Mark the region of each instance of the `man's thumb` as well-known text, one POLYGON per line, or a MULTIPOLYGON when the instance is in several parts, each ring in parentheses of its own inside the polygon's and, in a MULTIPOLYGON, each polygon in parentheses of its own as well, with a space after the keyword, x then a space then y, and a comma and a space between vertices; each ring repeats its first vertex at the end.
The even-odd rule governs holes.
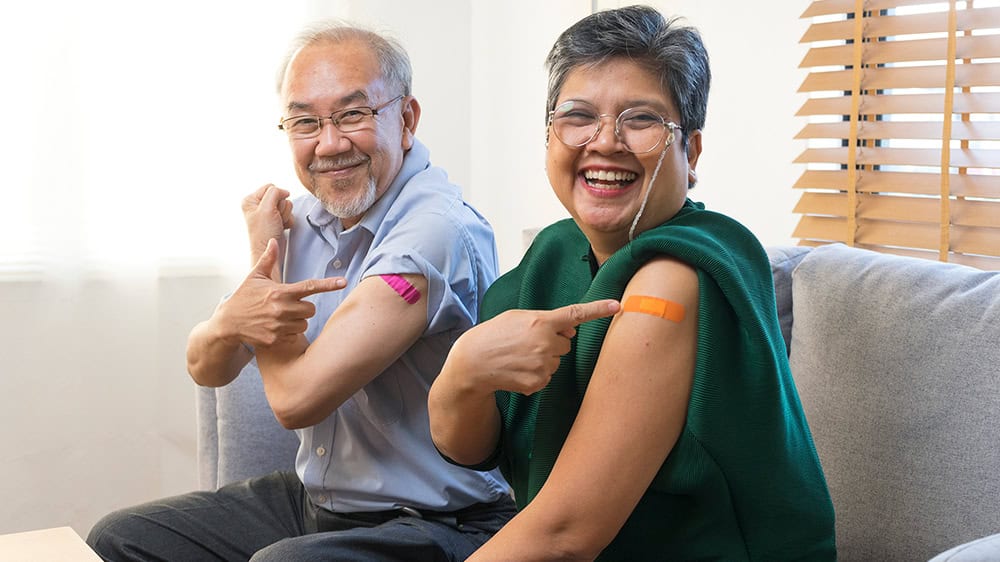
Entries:
POLYGON ((271 237, 268 241, 264 250, 258 259, 253 269, 253 273, 256 273, 266 277, 270 277, 277 259, 277 241, 271 237))

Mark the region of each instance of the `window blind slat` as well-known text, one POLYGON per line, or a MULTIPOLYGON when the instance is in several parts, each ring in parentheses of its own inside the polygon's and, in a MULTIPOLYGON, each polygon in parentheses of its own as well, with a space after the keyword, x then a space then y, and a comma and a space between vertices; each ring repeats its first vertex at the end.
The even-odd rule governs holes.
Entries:
POLYGON ((864 220, 859 222, 856 238, 859 244, 864 244, 884 246, 895 246, 933 250, 939 247, 939 227, 937 223, 932 224, 910 223, 890 221, 864 220))
MULTIPOLYGON (((937 149, 898 148, 859 147, 856 153, 856 162, 860 165, 934 166, 940 166, 941 151, 937 149)), ((961 168, 1000 168, 1000 150, 978 150, 957 148, 950 151, 951 166, 961 168)), ((850 155, 848 148, 816 148, 806 149, 796 158, 795 163, 823 163, 848 164, 850 155)))
MULTIPOLYGON (((834 15, 849 13, 853 13, 855 4, 854 0, 816 0, 806 8, 800 18, 834 15)), ((928 4, 928 0, 867 0, 865 3, 865 10, 874 11, 876 12, 880 10, 903 6, 910 6, 928 4)))
POLYGON ((848 201, 845 193, 829 193, 807 192, 802 195, 792 212, 803 214, 823 216, 846 217, 848 213, 848 201))
MULTIPOLYGON (((939 236, 939 228, 937 224, 910 223, 891 221, 864 220, 859 222, 856 238, 859 244, 882 246, 892 246, 934 250, 938 248, 939 236)), ((951 226, 951 250, 957 253, 995 255, 1000 254, 1000 229, 971 228, 959 226, 951 226)))
POLYGON ((800 219, 793 233, 793 237, 804 239, 819 240, 827 242, 840 242, 845 243, 847 238, 847 219, 840 217, 828 217, 822 216, 804 215, 800 219))
POLYGON ((801 15, 800 18, 834 15, 850 12, 854 9, 855 4, 853 0, 822 0, 812 2, 801 15))
POLYGON ((1000 202, 996 201, 986 201, 962 199, 952 202, 952 222, 959 225, 985 227, 997 229, 1000 229, 1000 202))
POLYGON ((961 253, 990 255, 995 256, 1000 255, 1000 228, 974 228, 959 226, 952 228, 952 249, 961 253))
MULTIPOLYGON (((875 194, 859 194, 857 213, 860 220, 880 220, 913 223, 924 223, 935 225, 939 224, 940 206, 939 200, 933 198, 875 194)), ((951 225, 1000 229, 1000 202, 962 199, 954 199, 951 203, 951 225)), ((848 210, 848 200, 845 193, 827 193, 805 192, 794 209, 794 213, 833 217, 846 217, 848 210)))
MULTIPOLYGON (((875 121, 861 121, 857 133, 859 139, 940 139, 942 125, 940 121, 929 122, 875 121)), ((1000 140, 1000 121, 956 121, 952 123, 951 139, 956 140, 972 140, 977 141, 1000 140)), ((842 121, 830 123, 809 123, 794 137, 798 139, 848 139, 849 123, 842 121)))
MULTIPOLYGON (((944 98, 942 94, 910 94, 906 95, 862 95, 859 108, 863 115, 890 114, 929 114, 940 113, 944 106, 944 98)), ((954 100, 954 113, 1000 113, 1000 93, 989 92, 955 93, 954 100)), ((850 95, 826 98, 814 98, 807 100, 796 114, 798 116, 836 115, 848 115, 852 104, 850 95)))
MULTIPOLYGON (((858 172, 857 190, 862 193, 881 192, 921 195, 936 195, 940 188, 940 175, 932 173, 894 172, 863 170, 858 172)), ((1000 175, 951 174, 949 179, 952 196, 1000 199, 1000 175)), ((848 175, 846 170, 806 170, 793 187, 800 189, 813 189, 846 190, 848 175)))
MULTIPOLYGON (((916 34, 924 34, 946 32, 948 28, 948 14, 943 12, 869 18, 865 30, 866 37, 883 37, 916 34)), ((853 20, 840 20, 840 21, 813 23, 807 30, 799 43, 831 41, 846 41, 853 37, 853 20)), ((1000 27, 1000 8, 996 7, 965 9, 957 15, 957 31, 1000 27)))
MULTIPOLYGON (((891 253, 900 253, 902 248, 926 250, 926 253, 909 254, 935 260, 938 238, 938 225, 884 221, 861 220, 858 227, 857 246, 878 251, 887 251, 887 247, 896 249, 891 253)), ((962 227, 953 227, 953 254, 949 257, 960 263, 969 263, 984 268, 1000 269, 1000 260, 993 257, 1000 254, 1000 229, 970 229, 962 227), (962 259, 958 254, 975 254, 962 259)), ((800 220, 794 235, 814 243, 806 245, 817 245, 833 242, 845 242, 846 218, 806 216, 800 220)))
MULTIPOLYGON (((880 64, 935 60, 943 60, 941 54, 947 47, 947 38, 934 38, 899 41, 892 41, 865 43, 862 48, 862 59, 865 64, 880 64)), ((853 45, 814 47, 809 49, 800 64, 800 68, 839 66, 848 66, 852 65, 853 45)), ((956 59, 973 59, 990 58, 1000 51, 1000 35, 958 36, 956 43, 956 59)))
MULTIPOLYGON (((946 66, 928 66, 875 68, 866 69, 862 83, 865 90, 885 90, 893 88, 941 88, 945 84, 946 66)), ((955 65, 955 87, 977 87, 1000 86, 1000 63, 977 63, 971 64, 955 65)), ((799 89, 799 93, 829 91, 846 91, 852 87, 852 70, 812 72, 807 75, 799 89)))

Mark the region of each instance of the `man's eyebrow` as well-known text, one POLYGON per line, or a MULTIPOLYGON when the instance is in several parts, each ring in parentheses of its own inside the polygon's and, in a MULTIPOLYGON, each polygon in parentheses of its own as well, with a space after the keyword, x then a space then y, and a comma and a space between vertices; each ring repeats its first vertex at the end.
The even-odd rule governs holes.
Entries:
MULTIPOLYGON (((367 94, 363 90, 358 90, 340 98, 338 105, 342 108, 355 106, 361 103, 367 103, 369 99, 367 94)), ((287 104, 286 109, 289 113, 295 111, 314 111, 314 105, 304 102, 293 101, 287 104)))
POLYGON ((291 101, 287 104, 286 110, 290 113, 296 111, 296 110, 307 111, 311 109, 312 105, 307 103, 291 101))
POLYGON ((369 99, 367 94, 363 91, 359 90, 341 98, 340 102, 343 107, 347 107, 351 105, 356 104, 360 102, 368 102, 369 99))

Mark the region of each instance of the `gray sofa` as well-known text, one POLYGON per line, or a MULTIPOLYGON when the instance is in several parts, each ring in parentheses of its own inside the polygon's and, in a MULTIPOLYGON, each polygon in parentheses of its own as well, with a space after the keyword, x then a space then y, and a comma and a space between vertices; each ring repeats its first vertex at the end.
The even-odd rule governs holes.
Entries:
MULTIPOLYGON (((836 510, 839 558, 844 561, 900 560, 969 561, 1000 560, 1000 275, 955 265, 875 253, 839 245, 811 248, 786 246, 769 248, 779 311, 793 373, 827 479, 836 510)), ((277 424, 263 396, 259 378, 245 377, 222 389, 199 389, 199 436, 201 483, 206 489, 268 471, 293 468, 297 437, 277 424)))

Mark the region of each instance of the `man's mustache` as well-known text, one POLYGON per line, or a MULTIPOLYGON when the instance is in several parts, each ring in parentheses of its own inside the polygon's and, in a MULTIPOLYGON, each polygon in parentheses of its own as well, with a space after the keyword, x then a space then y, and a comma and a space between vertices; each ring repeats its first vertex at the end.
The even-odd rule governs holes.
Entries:
POLYGON ((332 158, 324 158, 315 160, 310 164, 309 169, 312 172, 321 172, 332 171, 352 167, 367 162, 369 158, 362 155, 351 156, 332 158))

